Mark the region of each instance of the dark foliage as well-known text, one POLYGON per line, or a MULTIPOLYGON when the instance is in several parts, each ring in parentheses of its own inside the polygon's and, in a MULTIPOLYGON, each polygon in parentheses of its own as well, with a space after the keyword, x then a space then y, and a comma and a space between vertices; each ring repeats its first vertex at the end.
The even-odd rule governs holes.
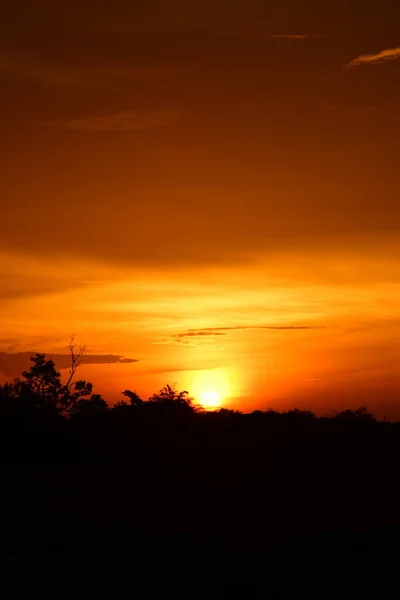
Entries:
MULTIPOLYGON (((81 581, 84 576, 103 590, 107 576, 117 597, 133 588, 135 597, 152 598, 171 590, 174 597, 240 598, 293 597, 293 592, 307 591, 307 597, 326 597, 343 575, 347 582, 349 572, 360 573, 355 561, 376 567, 388 547, 397 547, 400 530, 400 485, 397 473, 400 457, 400 424, 376 421, 364 407, 339 413, 336 418, 319 418, 307 411, 294 410, 281 414, 271 410, 244 414, 226 409, 210 412, 198 410, 187 392, 179 392, 168 385, 146 401, 127 389, 123 394, 127 398, 111 408, 84 380, 63 385, 52 361, 36 354, 31 369, 13 383, 0 386, 0 448, 4 511, 1 545, 2 564, 23 569, 44 567, 61 580, 81 581), (322 573, 326 579, 321 588, 318 577, 322 573)), ((356 592, 347 587, 343 597, 360 597, 363 582, 371 592, 370 576, 358 582, 356 592)), ((390 573, 391 554, 387 552, 385 570, 390 573)))
POLYGON ((81 380, 73 382, 72 377, 75 372, 74 355, 72 355, 73 366, 67 383, 63 385, 61 381, 61 375, 55 368, 54 362, 46 359, 45 355, 39 353, 31 358, 32 365, 30 370, 22 372, 22 378, 16 378, 12 384, 8 383, 0 387, 1 414, 20 412, 25 413, 35 411, 36 413, 43 412, 49 415, 76 415, 82 412, 86 414, 90 411, 106 410, 109 404, 97 394, 92 394, 93 387, 91 383, 81 380))

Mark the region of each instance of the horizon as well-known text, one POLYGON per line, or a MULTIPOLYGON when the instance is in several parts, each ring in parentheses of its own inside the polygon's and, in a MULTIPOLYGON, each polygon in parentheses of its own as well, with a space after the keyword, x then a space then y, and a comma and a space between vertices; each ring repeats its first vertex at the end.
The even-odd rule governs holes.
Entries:
MULTIPOLYGON (((102 394, 106 388, 100 389, 96 384, 96 379, 103 369, 108 370, 112 368, 116 368, 113 384, 108 395, 104 399, 109 403, 110 407, 121 401, 125 390, 129 389, 134 392, 145 401, 167 385, 178 392, 185 391, 193 401, 195 406, 202 408, 208 411, 227 409, 249 414, 256 410, 284 413, 292 410, 311 411, 318 417, 332 418, 344 410, 356 410, 363 406, 379 420, 395 421, 399 419, 399 414, 396 402, 392 407, 382 406, 379 402, 375 404, 377 411, 371 410, 371 406, 366 406, 362 403, 363 398, 357 395, 337 398, 333 408, 329 406, 324 411, 324 404, 311 405, 309 395, 301 398, 297 404, 290 401, 280 401, 276 398, 258 396, 255 405, 245 402, 250 396, 241 399, 229 397, 225 392, 228 388, 224 379, 206 372, 206 386, 203 379, 200 375, 200 382, 195 378, 194 393, 175 382, 158 380, 154 389, 144 387, 138 390, 136 385, 132 385, 137 379, 132 372, 118 374, 118 368, 122 365, 128 365, 132 366, 141 361, 120 356, 110 355, 91 355, 85 350, 81 357, 82 361, 79 365, 74 377, 74 381, 85 380, 93 384, 94 392, 102 394), (120 381, 119 390, 116 381, 120 381)), ((0 352, 0 385, 6 382, 10 383, 21 376, 23 370, 29 370, 32 364, 31 360, 38 352, 4 353, 0 352)), ((67 382, 71 366, 71 354, 44 353, 47 360, 52 360, 61 375, 61 381, 67 382)))
MULTIPOLYGON (((400 6, 388 0, 380 4, 340 1, 304 2, 300 12, 296 0, 236 2, 159 1, 156 7, 121 0, 63 6, 45 6, 40 2, 26 3, 23 22, 17 5, 6 0, 0 23, 0 75, 4 92, 0 100, 3 149, 0 170, 3 204, 0 243, 0 352, 12 357, 21 352, 65 353, 71 335, 101 362, 83 365, 80 371, 108 401, 118 400, 126 387, 146 397, 168 384, 238 411, 308 409, 319 415, 365 406, 378 417, 400 418, 400 367, 398 357, 400 281, 400 208, 399 204, 400 96, 400 6), (136 362, 117 362, 123 356, 136 362)), ((10 377, 0 368, 0 383, 10 377)))

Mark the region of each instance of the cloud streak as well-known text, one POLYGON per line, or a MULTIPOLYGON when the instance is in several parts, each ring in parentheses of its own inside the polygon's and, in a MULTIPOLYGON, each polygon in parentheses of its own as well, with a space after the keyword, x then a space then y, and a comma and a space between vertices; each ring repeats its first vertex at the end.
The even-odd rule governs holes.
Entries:
POLYGON ((149 130, 159 128, 168 128, 173 126, 180 115, 180 112, 176 110, 145 110, 133 109, 101 116, 77 118, 46 122, 46 125, 66 130, 81 131, 130 131, 134 130, 139 131, 149 130))
MULTIPOLYGON (((0 372, 7 376, 15 376, 25 369, 29 369, 31 365, 30 358, 36 352, 26 352, 14 353, 0 352, 0 372)), ((84 355, 82 358, 82 365, 93 364, 128 364, 138 362, 138 359, 125 358, 118 355, 84 355)), ((46 358, 53 360, 57 368, 61 370, 70 368, 71 364, 71 359, 70 355, 46 353, 46 358)))
POLYGON ((400 47, 391 49, 387 49, 377 53, 371 54, 364 54, 357 57, 345 65, 349 68, 354 68, 366 64, 375 64, 384 62, 392 60, 400 59, 400 47))
POLYGON ((241 331, 289 331, 316 330, 325 329, 325 326, 318 326, 306 325, 302 326, 286 325, 241 325, 237 326, 229 326, 213 327, 198 329, 188 329, 187 331, 169 336, 163 336, 156 339, 153 343, 157 345, 160 344, 183 344, 196 345, 199 343, 209 343, 214 337, 227 336, 230 332, 241 331))
POLYGON ((214 327, 201 329, 189 329, 186 333, 178 334, 180 337, 202 335, 225 335, 225 332, 233 331, 252 330, 261 330, 284 331, 301 330, 320 329, 324 329, 324 326, 314 326, 306 325, 302 326, 286 325, 279 326, 271 325, 245 325, 241 326, 214 327))
POLYGON ((174 339, 189 338, 193 337, 214 336, 221 336, 226 335, 226 333, 222 331, 196 330, 190 330, 188 331, 183 333, 177 334, 173 336, 174 339))

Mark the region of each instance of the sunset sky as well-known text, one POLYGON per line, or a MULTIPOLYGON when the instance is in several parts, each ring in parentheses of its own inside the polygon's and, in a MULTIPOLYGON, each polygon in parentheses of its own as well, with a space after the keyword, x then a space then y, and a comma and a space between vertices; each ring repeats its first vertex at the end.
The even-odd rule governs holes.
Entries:
MULTIPOLYGON (((138 362, 88 364, 79 371, 110 401, 122 398, 121 392, 128 387, 146 397, 168 383, 188 390, 198 399, 206 392, 217 392, 224 406, 241 410, 307 408, 322 414, 365 405, 379 416, 400 417, 400 3, 389 0, 378 2, 351 0, 221 0, 97 1, 4 0, 0 9, 0 123, 2 135, 0 163, 1 230, 0 243, 0 354, 37 351, 65 353, 71 334, 93 354, 122 356, 138 362)), ((0 356, 0 379, 10 376, 0 356)))

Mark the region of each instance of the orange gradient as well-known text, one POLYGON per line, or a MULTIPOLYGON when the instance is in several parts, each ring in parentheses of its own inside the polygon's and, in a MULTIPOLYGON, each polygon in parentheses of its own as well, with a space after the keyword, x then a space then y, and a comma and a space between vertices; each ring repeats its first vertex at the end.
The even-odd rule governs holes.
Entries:
MULTIPOLYGON (((217 400, 214 405, 245 410, 270 407, 283 408, 298 405, 322 412, 332 411, 337 404, 361 403, 372 405, 378 410, 390 411, 399 380, 395 341, 398 327, 397 314, 400 292, 396 279, 399 268, 387 249, 375 262, 325 257, 321 262, 314 256, 291 262, 287 257, 275 257, 275 263, 259 261, 242 266, 175 272, 148 272, 110 269, 106 266, 48 260, 40 264, 31 259, 28 266, 33 286, 38 279, 53 286, 56 281, 58 289, 8 300, 0 318, 4 338, 0 350, 9 351, 8 339, 16 339, 13 351, 65 352, 70 334, 75 334, 77 342, 88 346, 88 353, 111 353, 137 359, 134 364, 89 365, 81 367, 82 376, 92 381, 110 401, 118 400, 123 389, 134 389, 145 398, 167 383, 188 390, 199 404, 211 402, 211 392, 217 400), (384 380, 385 388, 377 403, 373 395, 384 380)), ((28 260, 13 256, 2 262, 3 277, 23 277, 28 260)))
POLYGON ((80 371, 111 403, 121 399, 121 392, 129 387, 146 398, 168 383, 189 391, 198 403, 205 394, 218 393, 220 406, 246 411, 261 408, 306 408, 321 413, 365 405, 377 414, 399 419, 400 368, 398 358, 400 281, 399 122, 400 93, 397 46, 400 3, 387 2, 377 25, 375 5, 365 3, 362 11, 349 8, 349 2, 317 3, 279 2, 179 2, 142 3, 81 3, 78 14, 73 3, 27 3, 23 27, 18 3, 9 2, 0 25, 1 131, 0 352, 65 352, 71 334, 93 354, 110 354, 137 359, 135 363, 85 364, 80 371))

